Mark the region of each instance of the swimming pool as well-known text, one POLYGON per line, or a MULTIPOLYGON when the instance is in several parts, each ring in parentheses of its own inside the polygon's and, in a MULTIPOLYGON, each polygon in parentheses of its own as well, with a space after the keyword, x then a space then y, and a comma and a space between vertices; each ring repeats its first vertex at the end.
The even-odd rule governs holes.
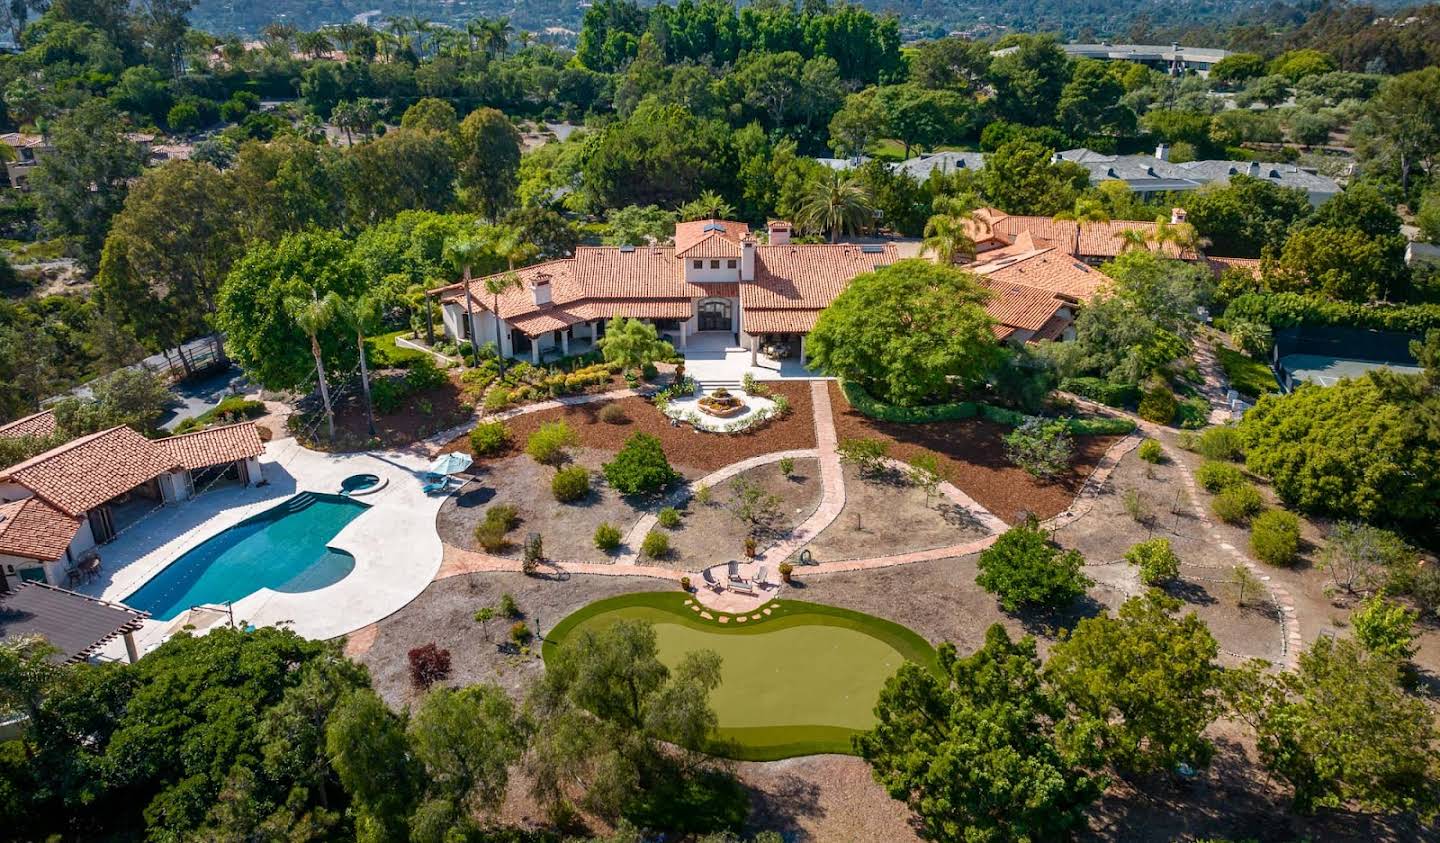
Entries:
POLYGON ((157 620, 170 620, 194 606, 236 601, 265 588, 288 593, 311 591, 337 583, 353 570, 355 562, 350 554, 327 547, 329 541, 369 507, 346 496, 303 492, 278 505, 225 530, 183 554, 121 602, 149 613, 157 620))

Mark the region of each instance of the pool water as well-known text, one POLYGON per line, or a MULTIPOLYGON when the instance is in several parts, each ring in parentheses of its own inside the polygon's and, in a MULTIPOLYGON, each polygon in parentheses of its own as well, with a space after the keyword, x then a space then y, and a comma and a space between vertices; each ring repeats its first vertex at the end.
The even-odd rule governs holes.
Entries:
POLYGON ((216 535, 179 557, 121 602, 149 613, 155 620, 170 620, 196 605, 236 601, 265 588, 290 594, 311 591, 337 583, 354 569, 354 557, 326 546, 340 531, 369 507, 344 496, 303 492, 216 535))

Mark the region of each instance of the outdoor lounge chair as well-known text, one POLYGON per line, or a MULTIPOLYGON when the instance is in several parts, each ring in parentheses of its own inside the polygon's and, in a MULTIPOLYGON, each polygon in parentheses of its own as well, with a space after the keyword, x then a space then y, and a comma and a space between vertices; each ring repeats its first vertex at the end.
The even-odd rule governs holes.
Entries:
POLYGON ((768 570, 765 566, 761 566, 758 570, 753 580, 754 585, 758 588, 764 588, 766 584, 768 570))
POLYGON ((438 480, 426 483, 422 488, 422 492, 427 495, 440 493, 448 491, 450 480, 450 476, 445 476, 438 480))
POLYGON ((739 572, 739 562, 735 560, 730 560, 728 563, 728 580, 733 583, 734 582, 743 581, 743 576, 742 578, 739 572))
POLYGON ((751 595, 756 594, 755 589, 752 583, 741 579, 737 579, 731 581, 728 587, 731 591, 751 595))
POLYGON ((707 587, 712 589, 719 593, 724 591, 724 587, 717 581, 711 572, 708 568, 703 571, 702 575, 707 587))

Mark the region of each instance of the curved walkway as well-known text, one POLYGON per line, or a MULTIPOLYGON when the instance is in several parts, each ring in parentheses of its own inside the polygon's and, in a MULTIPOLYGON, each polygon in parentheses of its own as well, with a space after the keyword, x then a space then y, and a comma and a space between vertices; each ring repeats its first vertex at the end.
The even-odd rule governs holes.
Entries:
POLYGON ((1299 655, 1303 645, 1294 599, 1283 585, 1274 581, 1271 575, 1258 563, 1225 539, 1208 513, 1200 504, 1201 498, 1193 473, 1184 460, 1176 459, 1160 436, 1164 428, 1129 412, 1109 407, 1073 394, 1061 393, 1081 407, 1100 414, 1124 416, 1134 421, 1139 428, 1166 448, 1168 458, 1175 465, 1184 481, 1184 488, 1189 506, 1200 524, 1216 545, 1234 559, 1238 564, 1243 565, 1266 586, 1274 603, 1279 607, 1282 630, 1281 649, 1285 667, 1292 670, 1297 669, 1299 655))

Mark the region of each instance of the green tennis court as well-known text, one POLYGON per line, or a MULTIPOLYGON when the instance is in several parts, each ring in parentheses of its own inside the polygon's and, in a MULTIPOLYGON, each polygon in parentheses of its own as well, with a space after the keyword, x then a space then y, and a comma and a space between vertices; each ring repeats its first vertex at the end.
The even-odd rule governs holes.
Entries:
POLYGON ((885 681, 908 659, 937 670, 934 649, 919 635, 890 621, 835 607, 785 600, 767 605, 772 614, 738 623, 732 617, 727 624, 700 617, 685 594, 651 592, 617 597, 592 603, 569 616, 547 635, 543 653, 548 657, 579 630, 600 628, 621 619, 645 620, 655 625, 661 661, 673 667, 692 650, 711 649, 723 657, 722 682, 710 698, 720 723, 721 753, 748 760, 767 760, 828 752, 851 753, 850 737, 874 724, 873 706, 885 681))

